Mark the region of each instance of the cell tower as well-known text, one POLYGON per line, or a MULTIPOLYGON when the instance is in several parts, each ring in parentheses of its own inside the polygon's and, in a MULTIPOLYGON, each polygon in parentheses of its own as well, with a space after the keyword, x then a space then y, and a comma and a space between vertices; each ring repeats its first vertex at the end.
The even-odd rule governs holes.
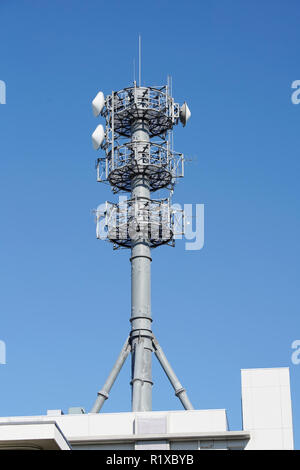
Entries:
POLYGON ((96 211, 97 225, 97 238, 110 240, 116 250, 121 247, 131 249, 131 331, 107 380, 99 392, 91 412, 95 413, 99 412, 109 394, 111 388, 127 357, 131 352, 132 364, 132 411, 150 411, 152 407, 152 353, 154 352, 185 409, 193 409, 186 392, 180 383, 152 331, 151 300, 150 280, 151 276, 151 249, 165 244, 174 245, 175 236, 183 229, 183 216, 171 208, 170 198, 162 199, 151 199, 151 193, 163 188, 172 192, 177 179, 184 176, 184 162, 182 154, 174 152, 171 144, 173 126, 180 121, 184 127, 191 114, 186 102, 180 107, 174 100, 170 93, 170 86, 154 87, 138 86, 135 81, 133 86, 116 91, 105 97, 101 90, 92 102, 94 115, 104 117, 106 122, 106 130, 99 124, 92 136, 94 150, 102 149, 106 155, 97 159, 97 181, 109 183, 114 193, 125 192, 130 193, 130 199, 124 198, 119 204, 106 202, 104 211, 96 211))

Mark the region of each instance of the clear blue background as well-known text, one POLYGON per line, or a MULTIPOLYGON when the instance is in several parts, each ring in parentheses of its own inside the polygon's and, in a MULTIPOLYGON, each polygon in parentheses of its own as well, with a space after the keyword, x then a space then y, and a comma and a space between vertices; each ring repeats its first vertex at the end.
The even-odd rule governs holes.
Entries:
MULTIPOLYGON (((101 202, 114 199, 108 187, 96 183, 94 164, 96 156, 89 137, 99 122, 92 117, 90 102, 100 88, 106 93, 131 85, 133 78, 133 59, 138 57, 138 32, 143 36, 143 83, 164 84, 169 73, 173 78, 173 94, 178 102, 188 101, 193 116, 185 130, 179 125, 175 133, 175 148, 188 156, 185 179, 177 186, 173 202, 205 204, 205 245, 202 251, 185 251, 183 242, 178 242, 175 249, 164 247, 153 252, 153 304, 154 330, 196 408, 227 408, 230 429, 241 429, 240 368, 290 366, 296 448, 300 448, 300 367, 291 363, 291 342, 300 338, 299 307, 299 176, 300 107, 291 103, 291 83, 299 78, 300 6, 298 0, 198 1, 134 1, 2 0, 0 6, 0 79, 7 83, 7 105, 0 105, 1 205, 1 257, 0 338, 7 343, 7 365, 0 366, 0 416, 43 414, 50 409, 81 405, 90 408, 122 345, 129 329, 130 301, 130 268, 128 251, 113 252, 110 244, 96 240, 92 210, 101 202)), ((153 409, 181 409, 163 373, 154 360, 153 409)), ((129 360, 102 411, 108 412, 130 410, 129 360)))

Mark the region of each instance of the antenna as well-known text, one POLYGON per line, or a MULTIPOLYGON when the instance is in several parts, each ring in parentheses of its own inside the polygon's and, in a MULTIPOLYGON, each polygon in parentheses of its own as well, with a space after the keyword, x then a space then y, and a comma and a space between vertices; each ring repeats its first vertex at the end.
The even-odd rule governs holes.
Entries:
POLYGON ((139 87, 141 87, 141 34, 139 34, 139 87))
POLYGON ((171 198, 152 199, 151 194, 162 189, 169 190, 171 196, 178 178, 183 177, 183 154, 174 151, 172 141, 172 128, 181 121, 184 126, 191 115, 185 102, 181 107, 174 100, 170 92, 170 77, 167 85, 158 87, 141 86, 141 38, 139 34, 139 86, 126 87, 105 97, 99 92, 93 102, 93 109, 96 116, 100 115, 105 119, 106 129, 99 125, 93 135, 93 147, 105 153, 97 159, 97 181, 109 183, 113 193, 125 192, 130 193, 130 199, 124 198, 118 203, 106 202, 104 209, 96 212, 97 228, 97 238, 106 240, 112 243, 115 249, 124 248, 131 250, 131 331, 103 387, 99 392, 91 412, 96 413, 100 411, 127 357, 131 353, 132 371, 131 379, 132 395, 132 411, 150 411, 152 407, 152 353, 154 352, 182 404, 185 409, 193 409, 186 392, 179 381, 152 331, 151 296, 150 280, 151 276, 151 250, 163 245, 174 246, 176 235, 182 235, 184 224, 182 211, 172 209, 171 198), (181 217, 181 226, 175 221, 178 213, 181 217))

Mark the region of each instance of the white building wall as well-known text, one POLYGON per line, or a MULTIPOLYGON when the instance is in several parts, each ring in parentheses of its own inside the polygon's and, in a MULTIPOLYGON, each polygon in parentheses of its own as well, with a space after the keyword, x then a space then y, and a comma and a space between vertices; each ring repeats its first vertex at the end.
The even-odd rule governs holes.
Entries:
POLYGON ((293 439, 292 414, 290 386, 289 368, 273 368, 271 369, 249 369, 241 371, 242 393, 243 429, 250 432, 251 438, 246 447, 247 450, 254 449, 268 449, 286 450, 294 448, 293 439))

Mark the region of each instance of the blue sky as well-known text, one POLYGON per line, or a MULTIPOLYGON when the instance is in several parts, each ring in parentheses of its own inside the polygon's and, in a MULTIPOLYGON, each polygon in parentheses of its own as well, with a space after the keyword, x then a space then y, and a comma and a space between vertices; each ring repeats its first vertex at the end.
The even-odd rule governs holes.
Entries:
MULTIPOLYGON (((106 200, 115 200, 109 188, 96 182, 94 163, 97 156, 91 145, 90 135, 99 122, 92 116, 90 102, 100 88, 106 93, 131 85, 133 78, 133 60, 138 54, 138 32, 142 35, 143 49, 142 74, 144 84, 164 84, 169 73, 173 78, 173 93, 176 101, 189 103, 193 116, 185 129, 178 126, 175 133, 175 149, 189 157, 184 178, 175 189, 174 202, 205 204, 205 247, 200 251, 185 251, 183 242, 178 242, 175 249, 164 247, 153 252, 152 275, 152 293, 153 329, 196 408, 227 408, 230 429, 241 429, 240 368, 290 366, 296 448, 300 448, 300 367, 291 363, 291 343, 300 337, 299 306, 299 208, 299 137, 300 107, 291 103, 291 83, 299 78, 300 2, 211 0, 179 2, 152 1, 146 9, 135 1, 2 0, 0 7, 0 78, 7 84, 7 105, 0 105, 1 205, 1 320, 0 337, 7 345, 7 365, 0 365, 0 416, 42 414, 48 409, 82 406, 89 410, 129 331, 130 299, 130 274, 129 251, 113 252, 110 244, 96 240, 92 210, 106 200)), ((153 409, 180 409, 180 405, 154 358, 153 409)), ((130 409, 129 360, 102 411, 126 411, 130 409)))

